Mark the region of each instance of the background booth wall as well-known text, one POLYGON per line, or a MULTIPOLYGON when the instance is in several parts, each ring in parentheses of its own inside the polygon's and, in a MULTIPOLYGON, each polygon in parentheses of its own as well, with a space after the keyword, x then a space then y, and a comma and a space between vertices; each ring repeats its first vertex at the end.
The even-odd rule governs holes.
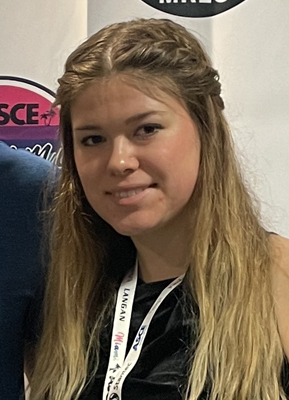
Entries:
POLYGON ((5 0, 0 2, 0 47, 1 51, 0 70, 0 75, 20 76, 38 82, 54 91, 57 86, 57 79, 62 73, 65 60, 69 54, 87 35, 87 5, 86 0, 51 0, 47 1, 41 0, 5 0))

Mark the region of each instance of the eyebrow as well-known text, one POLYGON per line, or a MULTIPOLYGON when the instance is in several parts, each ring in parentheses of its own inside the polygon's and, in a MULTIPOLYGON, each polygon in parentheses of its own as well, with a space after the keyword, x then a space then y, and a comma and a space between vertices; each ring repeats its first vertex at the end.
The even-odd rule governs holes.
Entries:
MULTIPOLYGON (((151 111, 143 113, 137 114, 125 120, 125 124, 127 125, 140 121, 145 118, 156 114, 165 113, 165 111, 159 111, 161 110, 157 111, 151 111)), ((96 124, 84 124, 86 125, 81 125, 78 127, 74 128, 75 131, 89 131, 93 130, 95 130, 93 131, 102 130, 102 127, 96 124)))
POLYGON ((97 125, 93 124, 84 124, 86 125, 82 125, 78 127, 73 128, 73 131, 92 131, 92 130, 94 131, 101 130, 101 127, 97 125))
POLYGON ((164 111, 160 111, 161 110, 157 111, 151 111, 143 113, 137 114, 129 118, 124 122, 128 125, 131 123, 136 122, 137 122, 149 116, 156 115, 154 114, 164 113, 164 111))

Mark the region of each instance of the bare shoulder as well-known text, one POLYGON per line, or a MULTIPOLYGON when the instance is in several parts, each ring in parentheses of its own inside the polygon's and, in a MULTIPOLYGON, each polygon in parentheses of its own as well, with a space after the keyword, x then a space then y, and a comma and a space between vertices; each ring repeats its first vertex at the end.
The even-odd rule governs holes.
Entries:
POLYGON ((282 272, 289 277, 289 239, 278 235, 270 235, 271 253, 274 261, 273 266, 274 264, 274 269, 276 268, 281 269, 282 272))
POLYGON ((289 239, 276 235, 270 235, 270 241, 272 261, 272 288, 279 331, 286 356, 289 361, 289 239))

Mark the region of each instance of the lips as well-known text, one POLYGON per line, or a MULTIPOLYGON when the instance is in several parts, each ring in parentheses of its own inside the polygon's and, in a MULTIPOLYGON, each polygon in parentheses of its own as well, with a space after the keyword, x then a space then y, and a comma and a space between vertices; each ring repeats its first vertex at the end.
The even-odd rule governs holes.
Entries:
POLYGON ((136 187, 126 188, 122 188, 118 190, 113 190, 109 192, 106 192, 116 198, 120 198, 118 199, 133 197, 149 188, 157 186, 155 185, 150 185, 148 186, 136 187))
POLYGON ((114 192, 113 195, 118 198, 126 198, 134 196, 139 193, 145 190, 144 188, 137 188, 139 189, 135 189, 126 191, 114 192))

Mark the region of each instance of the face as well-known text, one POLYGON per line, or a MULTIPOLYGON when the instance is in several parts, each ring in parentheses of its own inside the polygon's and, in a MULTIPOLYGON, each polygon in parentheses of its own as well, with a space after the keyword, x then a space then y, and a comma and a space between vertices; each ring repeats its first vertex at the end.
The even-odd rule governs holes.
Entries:
POLYGON ((148 234, 159 233, 170 228, 180 231, 184 229, 187 222, 187 204, 192 195, 198 174, 200 155, 200 143, 196 126, 185 109, 178 100, 152 87, 149 89, 157 94, 155 99, 115 76, 107 82, 94 82, 76 97, 71 108, 75 164, 86 196, 93 209, 119 233, 133 237, 148 234))

